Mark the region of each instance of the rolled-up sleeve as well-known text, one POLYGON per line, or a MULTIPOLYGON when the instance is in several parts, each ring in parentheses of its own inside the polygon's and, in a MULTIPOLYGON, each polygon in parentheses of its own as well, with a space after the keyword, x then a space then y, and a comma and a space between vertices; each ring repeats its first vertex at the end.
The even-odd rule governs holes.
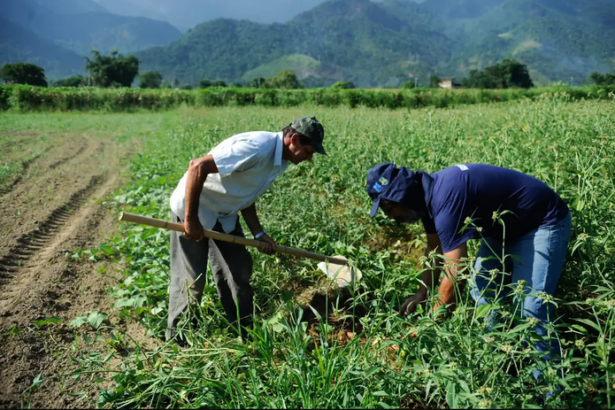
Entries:
POLYGON ((246 139, 239 139, 221 144, 216 147, 210 152, 218 169, 220 176, 224 177, 236 172, 240 172, 249 169, 259 163, 264 158, 260 147, 257 141, 246 139))

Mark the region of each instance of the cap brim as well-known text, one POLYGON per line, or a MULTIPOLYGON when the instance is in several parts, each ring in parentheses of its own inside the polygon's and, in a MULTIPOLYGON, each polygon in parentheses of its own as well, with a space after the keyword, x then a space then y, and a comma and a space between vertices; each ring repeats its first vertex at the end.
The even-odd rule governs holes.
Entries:
POLYGON ((322 155, 327 155, 327 154, 324 148, 321 144, 314 144, 313 146, 316 152, 322 155))
POLYGON ((382 198, 378 197, 374 202, 374 203, 371 210, 370 217, 374 217, 378 211, 379 207, 380 199, 382 198))

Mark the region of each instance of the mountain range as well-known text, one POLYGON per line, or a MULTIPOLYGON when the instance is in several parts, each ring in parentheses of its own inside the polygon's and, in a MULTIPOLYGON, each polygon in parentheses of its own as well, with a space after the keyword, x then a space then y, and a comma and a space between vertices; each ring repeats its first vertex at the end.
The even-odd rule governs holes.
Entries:
POLYGON ((180 38, 181 32, 168 22, 139 17, 130 17, 113 14, 97 3, 89 0, 0 0, 0 19, 2 26, 0 30, 0 63, 8 62, 27 61, 43 66, 51 78, 84 72, 85 58, 93 48, 105 53, 117 49, 124 53, 128 53, 169 43, 180 38))
POLYGON ((223 0, 111 0, 94 0, 111 12, 120 15, 146 17, 161 20, 165 20, 184 31, 201 23, 219 18, 226 18, 238 20, 247 20, 260 23, 284 23, 298 14, 311 9, 326 0, 223 0))
MULTIPOLYGON (((291 69, 309 86, 327 86, 336 81, 347 80, 363 87, 392 86, 417 78, 424 85, 431 73, 462 78, 472 69, 480 69, 511 56, 528 65, 535 83, 561 81, 576 84, 583 83, 592 71, 611 72, 615 64, 615 0, 426 0, 421 3, 409 0, 314 0, 298 3, 285 0, 263 0, 261 10, 272 4, 295 5, 291 10, 300 10, 291 19, 270 23, 224 18, 209 20, 190 28, 190 20, 174 17, 194 0, 162 0, 2 0, 4 7, 0 19, 0 62, 26 60, 43 66, 51 77, 65 76, 79 71, 78 63, 93 48, 106 52, 116 48, 122 53, 134 53, 141 62, 141 71, 154 70, 161 72, 167 81, 196 84, 200 79, 220 79, 231 82, 271 76, 282 70, 291 69), (164 20, 174 21, 185 33, 164 20)), ((184 10, 183 15, 225 15, 223 2, 201 0, 204 9, 184 10)), ((247 16, 261 16, 247 5, 242 11, 247 16)), ((244 0, 229 0, 227 3, 248 3, 244 0)), ((277 17, 285 15, 281 5, 277 17)), ((252 19, 266 21, 263 17, 252 19)))

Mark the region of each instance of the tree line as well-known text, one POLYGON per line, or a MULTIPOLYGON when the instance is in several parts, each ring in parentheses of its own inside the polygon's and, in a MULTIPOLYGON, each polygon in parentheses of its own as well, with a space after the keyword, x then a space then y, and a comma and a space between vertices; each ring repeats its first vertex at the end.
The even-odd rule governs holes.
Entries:
MULTIPOLYGON (((96 50, 92 50, 91 57, 87 58, 85 68, 88 76, 77 75, 51 82, 52 87, 74 87, 89 86, 106 88, 131 87, 138 76, 140 88, 160 89, 170 88, 193 89, 191 84, 180 85, 177 79, 170 83, 165 81, 159 72, 150 71, 139 74, 139 60, 133 55, 124 56, 115 51, 105 56, 96 50)), ((470 70, 467 76, 456 86, 463 88, 489 89, 530 88, 534 86, 527 66, 514 59, 507 59, 481 70, 470 70)), ((43 68, 30 63, 5 63, 0 70, 0 80, 7 84, 25 84, 43 87, 49 87, 43 68)), ((294 72, 289 70, 279 72, 276 76, 269 78, 255 78, 246 82, 245 87, 250 88, 294 89, 305 88, 294 72)), ((588 78, 597 85, 615 85, 615 72, 605 74, 594 72, 588 78)), ((197 88, 228 87, 223 80, 202 79, 198 84, 197 88)), ((429 81, 423 88, 439 88, 442 78, 435 74, 431 74, 429 81)), ((345 89, 356 88, 352 82, 338 81, 330 88, 345 89)), ((416 80, 410 80, 400 86, 406 89, 413 88, 419 85, 416 80)), ((242 87, 241 83, 231 83, 231 87, 242 87)))

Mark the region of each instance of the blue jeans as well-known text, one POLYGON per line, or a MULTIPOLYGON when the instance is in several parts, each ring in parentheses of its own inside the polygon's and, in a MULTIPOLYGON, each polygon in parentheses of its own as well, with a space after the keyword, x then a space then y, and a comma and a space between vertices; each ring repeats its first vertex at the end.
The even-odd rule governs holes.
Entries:
MULTIPOLYGON (((523 295, 517 301, 522 303, 521 317, 534 318, 539 321, 535 329, 537 334, 542 337, 547 336, 547 331, 544 326, 553 318, 553 305, 538 297, 540 292, 553 296, 563 268, 571 232, 571 217, 569 213, 563 220, 553 226, 543 226, 522 236, 518 241, 504 249, 505 255, 515 255, 506 258, 504 267, 500 261, 502 257, 502 242, 486 237, 481 244, 474 267, 475 271, 472 277, 473 287, 470 293, 478 306, 491 302, 496 294, 498 298, 506 297, 510 292, 510 288, 504 289, 500 286, 524 280, 526 284, 523 295), (489 272, 497 269, 500 273, 493 278, 489 272), (502 271, 510 274, 502 277, 502 271)), ((559 343, 555 334, 550 340, 550 346, 541 341, 536 343, 537 350, 545 353, 544 359, 549 360, 552 354, 559 354, 559 343)), ((493 316, 490 316, 490 326, 493 327, 493 316)))

